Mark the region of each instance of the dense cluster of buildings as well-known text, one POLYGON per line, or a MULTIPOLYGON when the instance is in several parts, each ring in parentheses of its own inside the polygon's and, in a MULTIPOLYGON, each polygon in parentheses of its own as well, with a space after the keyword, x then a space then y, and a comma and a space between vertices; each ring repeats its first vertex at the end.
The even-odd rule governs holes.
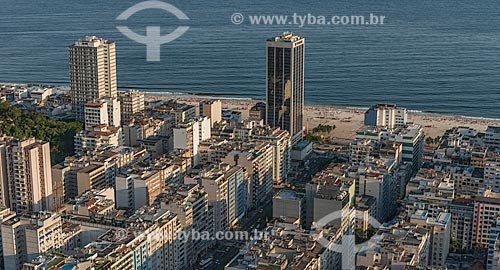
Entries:
POLYGON ((238 229, 247 230, 264 217, 265 206, 272 205, 272 216, 260 229, 260 236, 232 242, 239 252, 222 265, 227 270, 277 269, 288 270, 326 270, 349 269, 363 270, 446 269, 500 269, 500 128, 491 126, 483 133, 463 126, 446 131, 433 151, 424 151, 425 136, 422 127, 408 122, 408 110, 389 104, 377 104, 366 111, 363 126, 346 148, 345 162, 336 161, 314 173, 308 183, 293 185, 301 176, 293 168, 303 167, 313 153, 312 143, 304 140, 304 39, 287 32, 266 42, 266 103, 256 103, 244 116, 241 111, 224 110, 220 100, 205 100, 195 104, 163 99, 145 99, 144 93, 133 90, 117 92, 115 43, 92 36, 78 41, 69 47, 70 88, 9 85, 0 86, 0 97, 14 106, 35 111, 56 119, 76 119, 84 124, 84 129, 74 136, 75 153, 58 164, 51 164, 50 143, 31 138, 16 138, 0 135, 0 268, 7 270, 76 269, 162 269, 167 270, 208 269, 214 260, 206 257, 222 239, 200 239, 195 233, 207 232, 210 236, 238 229), (467 263, 461 261, 462 256, 471 256, 467 263))
MULTIPOLYGON (((379 162, 387 167, 391 162, 387 158, 399 160, 399 165, 393 171, 392 177, 380 177, 374 188, 361 186, 368 184, 361 178, 357 183, 357 195, 368 196, 371 200, 363 198, 356 207, 361 211, 368 211, 371 204, 375 204, 377 210, 383 209, 385 214, 394 213, 390 216, 380 215, 378 210, 375 215, 379 221, 384 222, 385 228, 378 230, 378 234, 384 237, 378 244, 358 256, 358 266, 362 264, 367 267, 376 266, 380 269, 393 269, 398 264, 416 267, 420 269, 427 265, 433 269, 498 269, 499 246, 497 226, 500 198, 498 161, 499 157, 498 127, 489 126, 484 133, 465 127, 451 128, 445 132, 435 150, 423 156, 423 138, 419 127, 408 125, 403 128, 395 127, 389 133, 390 127, 381 127, 379 121, 369 128, 363 128, 351 144, 350 153, 350 165, 358 175, 360 167, 379 162), (397 239, 403 236, 408 237, 409 232, 419 232, 418 237, 413 233, 415 248, 406 247, 409 242, 399 243, 397 239), (483 251, 484 257, 473 258, 468 263, 454 255, 459 254, 476 254, 483 251), (387 187, 397 187, 396 191, 390 188, 386 189, 380 184, 385 178, 393 182, 387 187), (388 146, 392 151, 384 151, 388 146)), ((393 106, 383 105, 384 109, 400 110, 393 106)), ((385 115, 395 115, 391 118, 401 118, 395 114, 385 112, 385 115)), ((379 169, 375 172, 391 172, 379 169)), ((371 117, 371 112, 366 113, 367 118, 371 117)))
MULTIPOLYGON (((216 241, 197 240, 191 237, 182 240, 177 236, 181 233, 188 235, 192 231, 215 233, 233 228, 242 222, 249 211, 258 211, 259 206, 271 202, 274 187, 286 184, 291 168, 292 136, 302 132, 303 80, 296 80, 303 76, 303 53, 294 57, 300 65, 292 69, 298 74, 284 79, 273 87, 276 108, 289 108, 279 114, 282 119, 266 125, 266 107, 256 107, 259 112, 244 120, 238 111, 223 110, 221 100, 205 100, 196 105, 180 103, 172 100, 146 100, 143 93, 133 90, 118 92, 116 80, 116 52, 114 43, 92 35, 69 46, 70 88, 35 87, 20 85, 4 85, 1 90, 2 99, 19 108, 36 111, 57 119, 75 119, 84 123, 84 129, 74 136, 75 155, 67 156, 61 164, 51 164, 50 144, 31 138, 0 137, 0 202, 2 209, 1 235, 2 269, 171 269, 193 269, 216 241), (291 79, 295 80, 294 90, 284 89, 291 79)), ((300 38, 285 32, 276 43, 276 48, 286 45, 293 49, 300 38)), ((274 45, 268 42, 269 49, 274 45)))

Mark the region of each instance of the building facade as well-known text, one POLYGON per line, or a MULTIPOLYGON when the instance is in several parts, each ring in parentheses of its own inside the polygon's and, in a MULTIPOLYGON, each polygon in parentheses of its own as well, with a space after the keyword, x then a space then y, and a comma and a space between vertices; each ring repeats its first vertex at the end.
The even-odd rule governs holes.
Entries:
POLYGON ((83 40, 79 40, 69 47, 70 85, 71 91, 70 91, 73 109, 76 119, 82 121, 84 120, 84 105, 89 102, 106 97, 113 98, 117 98, 116 67, 116 54, 115 43, 93 36, 89 36, 83 40))
POLYGON ((222 105, 221 100, 206 100, 199 103, 199 112, 200 116, 206 117, 210 118, 212 128, 214 124, 222 121, 222 105))
POLYGON ((6 174, 0 175, 1 183, 7 183, 8 189, 8 199, 11 209, 19 213, 28 212, 48 211, 52 210, 53 201, 52 194, 53 190, 52 181, 50 149, 49 143, 35 140, 34 138, 24 139, 16 139, 8 138, 0 143, 5 148, 5 156, 0 156, 0 164, 5 164, 6 174), (6 176, 7 180, 2 178, 6 176))
POLYGON ((303 128, 304 92, 304 59, 305 39, 288 32, 286 32, 281 35, 267 40, 266 46, 267 50, 266 55, 267 62, 266 69, 267 78, 266 87, 266 98, 267 102, 266 117, 266 123, 273 127, 280 127, 285 130, 288 130, 292 136, 301 132, 303 128))
POLYGON ((364 124, 368 126, 373 126, 389 128, 389 129, 400 128, 406 126, 408 117, 407 108, 400 108, 395 105, 391 104, 378 104, 373 106, 365 112, 364 124))
POLYGON ((144 102, 144 93, 134 90, 127 91, 118 93, 120 101, 121 111, 121 119, 123 124, 129 124, 133 120, 133 116, 138 113, 143 111, 145 107, 144 102))

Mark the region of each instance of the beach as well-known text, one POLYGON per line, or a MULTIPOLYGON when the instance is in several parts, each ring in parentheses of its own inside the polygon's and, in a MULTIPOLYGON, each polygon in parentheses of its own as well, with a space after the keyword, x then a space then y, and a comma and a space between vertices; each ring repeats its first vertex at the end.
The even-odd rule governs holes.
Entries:
MULTIPOLYGON (((311 130, 320 124, 327 125, 335 125, 335 129, 328 135, 333 139, 353 139, 357 130, 363 126, 364 116, 365 109, 344 108, 338 107, 314 106, 305 106, 304 116, 305 116, 304 122, 306 130, 311 130)), ((408 122, 420 125, 424 128, 425 135, 434 138, 438 136, 442 136, 445 131, 453 127, 464 126, 472 128, 478 131, 485 131, 489 125, 500 126, 500 120, 492 119, 486 119, 467 117, 430 114, 410 111, 408 114, 408 122)), ((223 108, 242 112, 242 119, 248 118, 248 111, 258 101, 243 99, 227 99, 220 96, 223 108)), ((145 100, 168 100, 173 99, 188 104, 197 106, 201 100, 207 99, 207 97, 178 95, 155 95, 150 93, 146 93, 145 100)))

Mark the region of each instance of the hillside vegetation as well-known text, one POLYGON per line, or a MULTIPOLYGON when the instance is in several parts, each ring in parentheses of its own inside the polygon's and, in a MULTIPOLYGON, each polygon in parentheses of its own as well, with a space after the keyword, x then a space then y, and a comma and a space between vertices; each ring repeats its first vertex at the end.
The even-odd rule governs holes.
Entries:
POLYGON ((82 123, 73 121, 69 122, 63 121, 59 121, 45 117, 39 113, 24 110, 20 110, 14 107, 9 106, 7 102, 0 102, 0 133, 17 138, 21 138, 34 137, 39 140, 50 142, 51 150, 51 158, 52 164, 56 164, 64 160, 66 156, 74 154, 74 147, 73 140, 76 133, 82 130, 83 126, 82 123))

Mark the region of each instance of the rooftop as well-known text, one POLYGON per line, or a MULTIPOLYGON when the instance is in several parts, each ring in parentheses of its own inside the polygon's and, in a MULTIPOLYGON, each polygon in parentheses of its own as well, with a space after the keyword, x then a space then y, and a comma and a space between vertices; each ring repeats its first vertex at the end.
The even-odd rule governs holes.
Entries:
POLYGON ((96 37, 97 36, 86 36, 86 38, 85 39, 81 39, 75 42, 75 44, 71 46, 84 47, 98 47, 106 44, 110 44, 115 43, 104 39, 96 37))
POLYGON ((304 196, 304 194, 303 193, 299 193, 295 191, 286 189, 282 189, 276 194, 274 198, 278 199, 289 200, 299 200, 303 198, 304 196))
POLYGON ((268 39, 268 41, 275 42, 288 42, 286 43, 296 42, 304 39, 304 38, 299 36, 295 36, 292 32, 285 32, 280 35, 276 37, 268 39))
POLYGON ((486 133, 500 133, 500 126, 488 126, 487 131, 486 129, 486 133))

